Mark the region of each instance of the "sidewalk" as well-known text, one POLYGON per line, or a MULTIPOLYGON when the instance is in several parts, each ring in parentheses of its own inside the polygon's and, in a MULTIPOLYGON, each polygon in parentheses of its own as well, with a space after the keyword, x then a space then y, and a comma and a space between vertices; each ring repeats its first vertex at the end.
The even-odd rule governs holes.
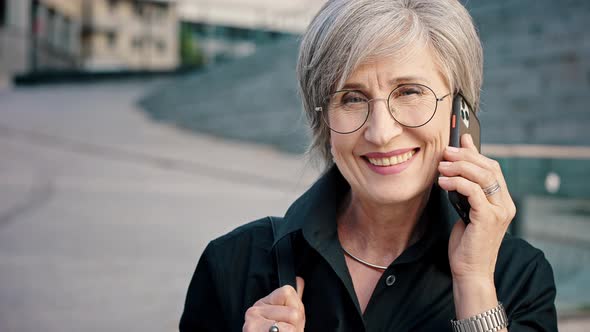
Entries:
MULTIPOLYGON (((265 147, 236 143, 183 132, 167 125, 152 123, 134 103, 144 92, 157 86, 161 80, 142 84, 133 82, 74 86, 65 85, 0 91, 0 249, 0 331, 176 331, 187 285, 202 250, 209 240, 249 220, 268 215, 281 215, 289 205, 318 175, 298 156, 282 154, 265 147)), ((570 332, 590 330, 590 317, 573 317, 560 323, 560 331, 570 332)))
POLYGON ((137 84, 126 83, 111 85, 61 86, 5 91, 0 94, 0 297, 0 331, 175 331, 182 308, 186 289, 200 253, 208 241, 247 221, 271 214, 280 215, 314 178, 311 171, 299 157, 282 155, 267 148, 226 142, 184 133, 170 127, 149 122, 133 103, 145 88, 137 84))

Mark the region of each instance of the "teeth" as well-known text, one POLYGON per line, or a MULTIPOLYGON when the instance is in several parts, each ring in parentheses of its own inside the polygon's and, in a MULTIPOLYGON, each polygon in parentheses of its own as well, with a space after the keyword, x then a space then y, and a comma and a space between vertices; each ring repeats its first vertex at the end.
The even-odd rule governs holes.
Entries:
POLYGON ((398 164, 406 161, 412 157, 415 153, 415 152, 416 151, 412 150, 410 151, 405 153, 401 155, 394 156, 387 158, 368 158, 369 162, 374 165, 379 166, 390 166, 398 164))

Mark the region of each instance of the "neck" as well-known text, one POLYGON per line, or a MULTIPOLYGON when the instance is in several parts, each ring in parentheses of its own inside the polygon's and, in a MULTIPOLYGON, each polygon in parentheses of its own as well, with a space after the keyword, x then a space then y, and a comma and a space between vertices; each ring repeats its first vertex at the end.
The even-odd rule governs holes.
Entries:
POLYGON ((397 204, 379 205, 362 200, 351 192, 338 219, 338 234, 342 246, 355 255, 375 264, 388 266, 394 260, 408 247, 417 241, 421 235, 419 221, 428 201, 430 191, 406 202, 397 204))

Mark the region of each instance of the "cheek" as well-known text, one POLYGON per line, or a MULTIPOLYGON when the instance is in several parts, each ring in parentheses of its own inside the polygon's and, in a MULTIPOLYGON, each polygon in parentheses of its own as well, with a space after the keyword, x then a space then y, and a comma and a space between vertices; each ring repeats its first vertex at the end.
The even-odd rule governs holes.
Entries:
POLYGON ((356 135, 352 134, 343 135, 339 134, 333 134, 330 138, 331 152, 333 156, 343 155, 343 156, 352 154, 355 144, 356 140, 355 139, 356 135))
POLYGON ((427 125, 426 131, 427 135, 425 139, 427 143, 427 148, 434 159, 439 160, 442 158, 442 154, 444 150, 449 143, 450 133, 450 124, 445 116, 440 116, 442 117, 437 117, 427 125))
POLYGON ((451 112, 450 108, 446 107, 443 109, 441 109, 438 117, 436 117, 436 120, 434 132, 436 132, 436 147, 438 151, 442 152, 449 143, 450 137, 450 118, 451 112))
POLYGON ((438 150, 442 152, 449 143, 450 139, 450 126, 446 125, 441 128, 438 132, 437 143, 437 150, 438 150))

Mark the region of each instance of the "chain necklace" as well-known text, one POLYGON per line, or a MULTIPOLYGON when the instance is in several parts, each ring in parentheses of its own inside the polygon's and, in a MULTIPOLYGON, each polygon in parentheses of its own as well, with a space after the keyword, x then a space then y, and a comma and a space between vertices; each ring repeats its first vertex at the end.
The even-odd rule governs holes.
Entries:
POLYGON ((389 267, 387 266, 383 266, 370 263, 359 258, 355 256, 343 247, 342 248, 344 251, 349 257, 362 264, 376 269, 385 270, 389 267))

